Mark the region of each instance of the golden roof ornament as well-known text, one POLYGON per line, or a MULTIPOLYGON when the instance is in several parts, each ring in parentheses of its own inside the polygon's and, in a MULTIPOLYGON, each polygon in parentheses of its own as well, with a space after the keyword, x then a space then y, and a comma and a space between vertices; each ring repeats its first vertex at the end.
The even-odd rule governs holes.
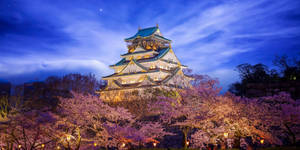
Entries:
POLYGON ((157 48, 154 44, 152 48, 153 50, 157 50, 157 48))
POLYGON ((146 48, 147 50, 151 49, 151 45, 150 47, 147 43, 146 46, 146 48))

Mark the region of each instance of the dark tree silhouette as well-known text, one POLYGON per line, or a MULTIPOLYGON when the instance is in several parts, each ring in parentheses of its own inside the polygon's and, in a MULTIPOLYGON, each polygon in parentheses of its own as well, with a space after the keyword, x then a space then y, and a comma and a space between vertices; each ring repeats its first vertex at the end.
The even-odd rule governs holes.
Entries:
POLYGON ((282 57, 277 56, 273 63, 274 65, 278 67, 278 70, 272 69, 271 71, 266 65, 262 64, 258 64, 252 65, 247 63, 245 64, 241 64, 237 66, 237 70, 239 73, 241 81, 234 83, 230 86, 229 91, 239 96, 251 97, 270 96, 278 93, 284 91, 290 93, 294 99, 300 98, 300 85, 300 60, 295 58, 289 60, 287 56, 280 56, 282 57))
POLYGON ((24 84, 23 95, 24 106, 29 109, 41 109, 47 107, 51 109, 55 109, 59 101, 59 97, 68 98, 72 97, 71 90, 77 93, 95 95, 95 92, 105 85, 105 82, 97 80, 97 78, 92 74, 85 75, 74 73, 60 77, 56 76, 50 76, 44 81, 26 83, 24 84))
POLYGON ((282 79, 286 81, 293 80, 298 80, 299 82, 300 76, 300 58, 298 61, 297 58, 290 59, 286 56, 280 56, 282 57, 277 56, 275 60, 273 61, 274 65, 278 67, 280 72, 283 77, 282 79))
POLYGON ((61 90, 73 91, 77 93, 90 94, 95 94, 95 91, 100 89, 103 86, 104 82, 102 81, 98 81, 94 74, 83 75, 75 73, 76 74, 69 74, 62 77, 51 76, 47 78, 45 82, 46 82, 48 88, 52 89, 61 90))

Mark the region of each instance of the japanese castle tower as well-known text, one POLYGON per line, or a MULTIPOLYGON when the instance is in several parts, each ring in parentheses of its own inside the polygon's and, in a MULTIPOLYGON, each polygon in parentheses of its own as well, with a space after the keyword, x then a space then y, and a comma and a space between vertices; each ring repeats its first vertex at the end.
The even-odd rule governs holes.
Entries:
POLYGON ((162 88, 167 89, 178 88, 182 88, 190 86, 189 81, 193 79, 187 76, 183 73, 182 69, 187 68, 187 66, 181 64, 171 47, 171 41, 163 36, 160 31, 158 25, 155 27, 146 28, 142 29, 138 29, 138 32, 133 36, 125 39, 128 48, 128 52, 121 55, 121 60, 115 64, 110 66, 110 68, 114 69, 115 73, 101 78, 107 81, 107 87, 103 90, 99 91, 101 99, 108 101, 119 101, 126 97, 127 99, 130 92, 137 91, 138 94, 141 94, 143 90, 150 88, 162 88))

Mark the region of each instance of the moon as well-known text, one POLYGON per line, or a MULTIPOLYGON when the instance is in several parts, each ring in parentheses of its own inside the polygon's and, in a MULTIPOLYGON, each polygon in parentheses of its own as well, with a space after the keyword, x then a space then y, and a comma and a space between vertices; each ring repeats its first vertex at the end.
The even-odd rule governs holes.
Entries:
POLYGON ((101 12, 104 10, 101 8, 98 10, 101 12))

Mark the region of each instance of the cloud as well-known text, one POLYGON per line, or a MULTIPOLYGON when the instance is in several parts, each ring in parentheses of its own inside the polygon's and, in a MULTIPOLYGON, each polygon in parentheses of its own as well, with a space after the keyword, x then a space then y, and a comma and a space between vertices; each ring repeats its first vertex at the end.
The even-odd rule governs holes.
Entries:
POLYGON ((88 59, 70 59, 46 60, 42 60, 42 58, 31 58, 29 59, 21 59, 16 62, 16 60, 14 59, 9 59, 5 60, 5 65, 1 64, 0 65, 0 74, 4 74, 15 75, 40 71, 45 71, 64 70, 62 69, 76 71, 77 69, 88 68, 91 70, 95 71, 98 73, 107 73, 109 72, 106 65, 102 62, 98 60, 88 59))
POLYGON ((178 55, 190 66, 201 72, 207 72, 227 63, 235 56, 240 54, 258 50, 260 46, 265 44, 272 39, 291 37, 296 37, 300 35, 299 28, 297 27, 286 25, 283 29, 283 25, 277 22, 283 21, 288 22, 280 16, 298 7, 290 4, 290 1, 274 1, 264 0, 262 1, 230 1, 223 3, 221 3, 204 8, 200 12, 198 8, 193 8, 199 11, 191 10, 194 14, 183 22, 172 27, 166 34, 169 37, 174 41, 174 48, 178 55))
POLYGON ((289 37, 293 37, 298 36, 300 29, 300 27, 292 27, 287 29, 283 29, 276 31, 268 32, 254 33, 238 34, 233 36, 232 38, 250 38, 254 37, 265 38, 263 37, 268 38, 276 38, 289 37))
POLYGON ((73 9, 66 11, 51 3, 43 11, 44 5, 38 1, 36 1, 36 5, 41 5, 41 8, 32 8, 32 6, 25 2, 22 11, 25 11, 27 15, 34 15, 31 26, 23 27, 19 26, 26 26, 25 21, 27 18, 20 20, 15 26, 21 30, 26 30, 26 34, 21 33, 16 31, 12 32, 11 30, 5 31, 5 39, 0 41, 0 43, 4 43, 1 48, 7 50, 1 52, 0 60, 1 74, 3 77, 37 72, 40 71, 52 71, 64 69, 67 70, 72 70, 75 72, 80 72, 85 69, 93 71, 93 73, 102 75, 111 73, 112 71, 108 68, 108 64, 119 60, 118 56, 122 53, 126 52, 126 45, 123 40, 125 35, 118 31, 112 30, 104 26, 102 21, 90 16, 89 19, 78 20, 78 16, 83 16, 78 13, 82 13, 86 16, 90 15, 93 11, 82 9, 81 10, 73 9), (41 19, 47 19, 46 27, 41 23, 41 19), (51 38, 56 41, 50 42, 48 39, 51 32, 51 38), (53 14, 60 14, 54 20, 53 14), (44 14, 44 18, 38 15, 44 14), (67 37, 62 40, 61 36, 67 37), (41 31, 39 27, 44 28, 41 31))
POLYGON ((207 73, 207 75, 212 76, 210 77, 217 78, 220 82, 220 87, 222 87, 222 89, 221 93, 225 93, 228 89, 231 84, 240 79, 239 78, 238 72, 237 72, 230 68, 218 68, 212 71, 207 73))

